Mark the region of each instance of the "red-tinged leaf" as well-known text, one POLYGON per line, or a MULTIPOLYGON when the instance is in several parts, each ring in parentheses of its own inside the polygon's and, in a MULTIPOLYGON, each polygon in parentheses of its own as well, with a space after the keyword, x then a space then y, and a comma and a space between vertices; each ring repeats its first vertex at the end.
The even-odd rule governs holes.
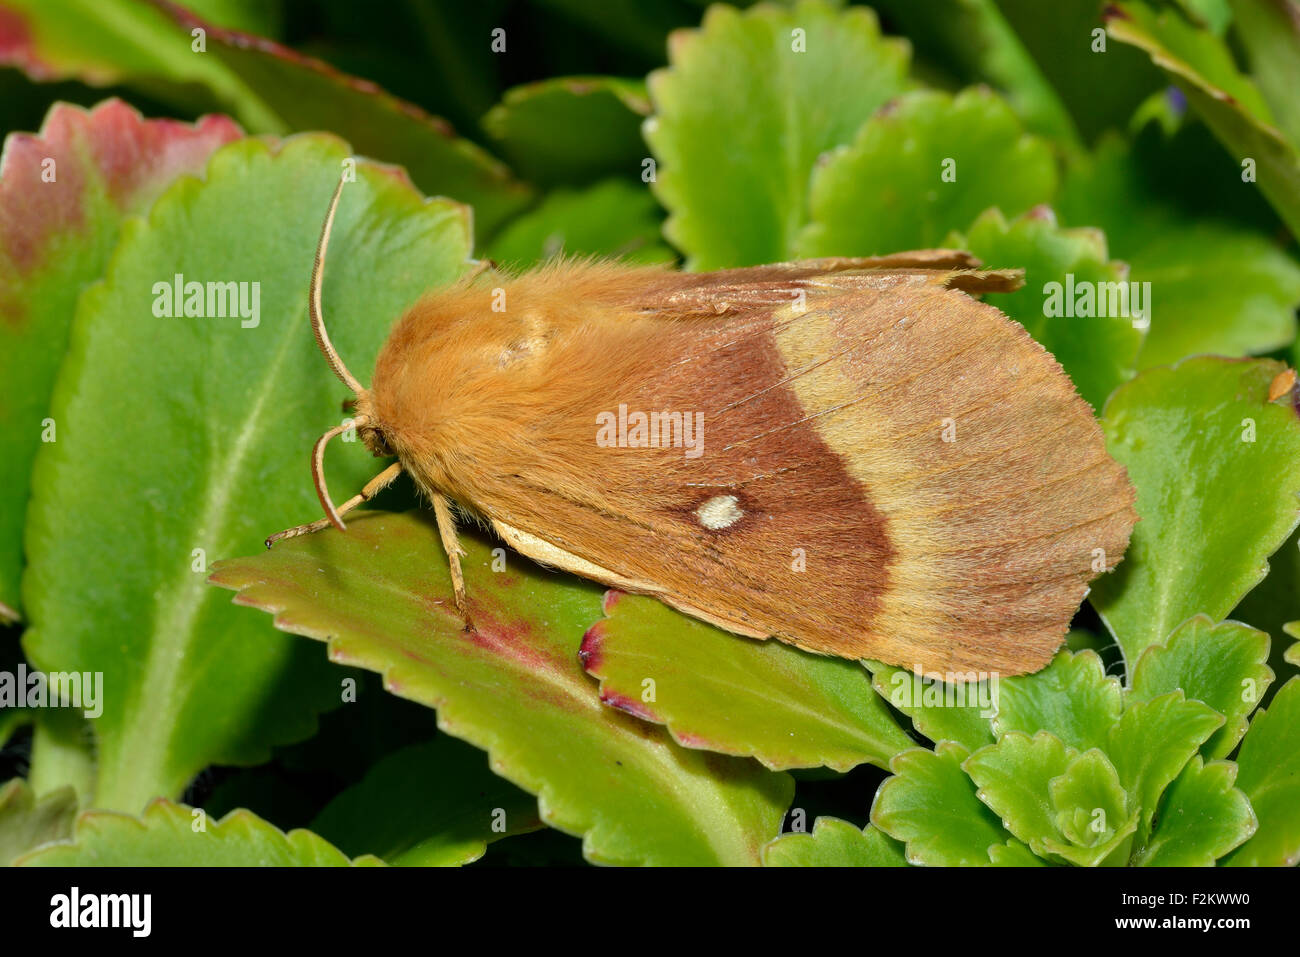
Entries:
POLYGON ((329 130, 348 139, 360 155, 404 166, 424 193, 449 197, 474 207, 479 234, 485 236, 529 203, 532 190, 514 178, 507 167, 470 141, 459 138, 445 121, 371 83, 248 31, 265 28, 265 17, 232 15, 231 5, 192 0, 183 6, 160 0, 0 0, 6 19, 0 19, 0 64, 16 65, 38 79, 74 78, 93 85, 121 84, 183 111, 221 110, 238 118, 249 132, 283 135, 291 132, 329 130), (194 49, 201 36, 202 50, 194 49))
POLYGON ((539 797, 539 816, 549 825, 584 838, 584 852, 591 861, 620 864, 757 864, 762 846, 775 837, 794 788, 789 775, 767 771, 753 761, 682 748, 663 730, 601 705, 595 683, 583 672, 578 656, 584 626, 599 616, 601 589, 511 556, 505 571, 494 572, 491 545, 462 532, 466 579, 475 629, 468 633, 453 608, 447 562, 428 514, 368 512, 350 520, 345 535, 331 530, 279 543, 271 553, 219 562, 210 581, 240 591, 234 601, 273 613, 278 628, 328 642, 331 660, 381 672, 390 691, 438 710, 440 728, 489 752, 492 770, 539 797))
POLYGON ((35 79, 53 79, 58 75, 55 67, 44 59, 38 52, 32 27, 28 19, 16 10, 0 7, 0 63, 17 67, 35 79))
POLYGON ((5 507, 0 510, 0 602, 16 610, 22 559, 21 538, 33 459, 42 442, 58 440, 58 424, 45 421, 55 377, 66 347, 72 316, 80 290, 103 274, 124 218, 144 211, 177 176, 201 174, 212 151, 242 134, 236 124, 224 116, 208 116, 192 125, 170 120, 147 120, 125 103, 113 98, 88 111, 62 103, 54 106, 38 134, 14 133, 6 139, 0 166, 0 487, 5 490, 5 507))
POLYGON ((603 605, 608 616, 589 628, 580 652, 587 672, 600 680, 601 697, 606 703, 648 721, 665 724, 680 744, 730 754, 751 756, 773 769, 825 766, 844 771, 866 762, 887 768, 891 757, 915 745, 890 715, 883 698, 873 692, 870 674, 857 662, 810 654, 780 643, 747 640, 683 616, 654 599, 610 591, 603 605))

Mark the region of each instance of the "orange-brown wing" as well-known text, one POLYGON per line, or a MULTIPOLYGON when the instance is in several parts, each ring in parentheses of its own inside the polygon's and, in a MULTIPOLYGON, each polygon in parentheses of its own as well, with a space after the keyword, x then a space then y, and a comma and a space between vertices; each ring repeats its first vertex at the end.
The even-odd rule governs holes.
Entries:
MULTIPOLYGON (((767 305, 678 321, 679 313, 635 314, 604 324, 585 321, 546 335, 537 362, 459 386, 466 414, 440 413, 462 424, 443 436, 452 464, 416 479, 447 491, 492 521, 507 539, 530 556, 611 584, 642 592, 742 634, 771 635, 809 650, 933 671, 1022 673, 1043 666, 1058 646, 1092 576, 1120 560, 1135 518, 1132 491, 1122 469, 1107 455, 1098 425, 1055 360, 998 310, 942 285, 906 282, 885 287, 819 288, 801 313, 795 304, 767 305), (634 413, 665 413, 656 445, 636 433, 634 413)), ((534 303, 526 291, 514 295, 515 309, 527 313, 534 303)))

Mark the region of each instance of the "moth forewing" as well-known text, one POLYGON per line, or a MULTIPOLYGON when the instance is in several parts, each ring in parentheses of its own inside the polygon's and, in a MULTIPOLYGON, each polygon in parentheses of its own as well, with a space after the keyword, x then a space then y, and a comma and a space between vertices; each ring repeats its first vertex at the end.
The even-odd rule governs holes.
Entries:
POLYGON ((840 261, 825 274, 798 263, 696 277, 652 269, 574 262, 519 276, 505 286, 506 313, 492 313, 484 291, 465 287, 426 299, 398 324, 378 360, 372 392, 375 414, 414 480, 430 494, 448 494, 490 520, 508 542, 539 561, 660 600, 739 634, 773 636, 811 651, 935 670, 1019 673, 1044 665, 1060 642, 1103 553, 1107 569, 1120 558, 1133 521, 1132 494, 1122 469, 1109 458, 1091 412, 1050 355, 1000 312, 949 286, 1004 288, 1010 278, 945 261, 941 269, 853 270, 840 261), (689 416, 701 423, 695 451, 680 443, 600 442, 599 425, 636 413, 689 416))

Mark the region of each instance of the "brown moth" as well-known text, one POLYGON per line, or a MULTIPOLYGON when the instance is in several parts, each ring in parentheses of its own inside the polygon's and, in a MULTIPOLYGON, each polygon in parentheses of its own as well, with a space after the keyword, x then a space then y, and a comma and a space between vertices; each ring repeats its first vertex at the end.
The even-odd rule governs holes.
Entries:
POLYGON ((652 595, 679 610, 739 635, 777 639, 821 654, 875 659, 928 672, 1029 673, 1050 661, 1093 577, 1120 561, 1137 515, 1125 471, 1108 455, 1098 423, 1057 362, 1016 323, 970 294, 1018 288, 1019 272, 981 271, 968 252, 928 250, 871 258, 822 259, 698 274, 601 262, 561 262, 487 284, 477 275, 422 299, 396 324, 379 356, 369 390, 353 377, 330 344, 321 313, 321 276, 340 183, 324 224, 312 278, 310 318, 323 354, 355 396, 355 427, 372 453, 398 459, 337 510, 325 489, 322 464, 325 443, 347 426, 330 429, 312 450, 313 475, 327 518, 274 536, 272 540, 324 528, 406 471, 433 504, 461 615, 472 622, 473 596, 465 593, 451 499, 528 558, 626 591, 652 595))

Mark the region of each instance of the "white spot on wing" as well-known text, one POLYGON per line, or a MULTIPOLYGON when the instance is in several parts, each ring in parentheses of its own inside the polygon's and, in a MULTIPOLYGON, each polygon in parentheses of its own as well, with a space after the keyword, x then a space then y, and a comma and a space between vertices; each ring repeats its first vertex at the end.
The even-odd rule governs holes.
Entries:
POLYGON ((743 517, 744 513, 739 506, 737 497, 733 495, 719 495, 707 500, 696 509, 695 513, 703 527, 710 530, 719 530, 727 528, 733 525, 743 517))

